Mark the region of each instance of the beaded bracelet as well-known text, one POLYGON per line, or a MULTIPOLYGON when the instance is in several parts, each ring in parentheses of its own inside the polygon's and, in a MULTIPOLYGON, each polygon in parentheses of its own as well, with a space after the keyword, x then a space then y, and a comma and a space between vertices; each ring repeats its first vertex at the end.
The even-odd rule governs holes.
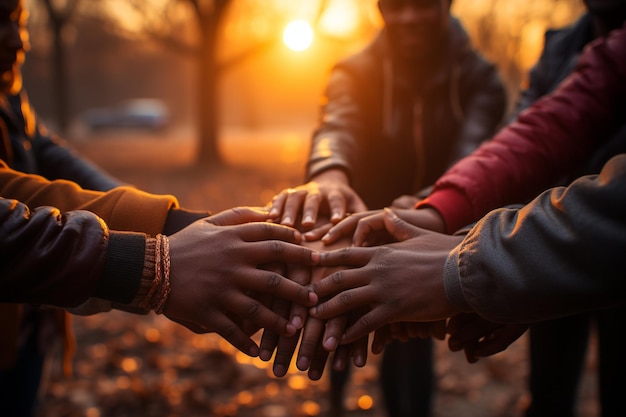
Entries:
POLYGON ((158 235, 157 242, 161 240, 162 251, 163 251, 161 256, 157 258, 156 264, 158 265, 162 263, 161 268, 162 275, 161 284, 156 300, 157 302, 154 308, 155 314, 162 314, 163 310, 171 292, 170 279, 170 254, 169 241, 166 235, 158 235))
POLYGON ((160 234, 156 236, 155 253, 155 276, 151 287, 140 306, 148 310, 153 310, 157 314, 162 314, 171 291, 170 280, 170 258, 169 241, 166 235, 160 234))

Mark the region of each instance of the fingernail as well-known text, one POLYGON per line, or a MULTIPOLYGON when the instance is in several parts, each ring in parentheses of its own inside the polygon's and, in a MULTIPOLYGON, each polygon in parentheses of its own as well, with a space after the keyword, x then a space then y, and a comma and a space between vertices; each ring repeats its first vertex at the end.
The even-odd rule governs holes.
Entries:
POLYGON ((321 373, 317 370, 313 370, 315 371, 311 371, 308 373, 309 379, 316 381, 320 379, 321 377, 321 373))
POLYGON ((315 316, 317 315, 317 311, 318 311, 317 307, 312 307, 309 311, 310 315, 315 316))
POLYGON ((309 357, 301 356, 297 361, 296 365, 299 370, 303 371, 308 369, 310 362, 308 358, 309 357))
MULTIPOLYGON (((316 293, 314 292, 309 292, 309 297, 308 297, 311 304, 317 304, 319 300, 319 299, 316 293)), ((315 310, 316 313, 317 311, 317 310, 314 306, 315 310)))
POLYGON ((366 366, 365 365, 365 359, 362 354, 358 354, 354 359, 354 362, 355 366, 360 367, 366 366))
POLYGON ((275 366, 274 364, 273 371, 275 376, 280 377, 284 376, 286 374, 287 370, 283 365, 276 364, 275 366))
POLYGON ((337 341, 335 337, 332 336, 328 338, 323 342, 324 348, 328 351, 333 351, 336 349, 337 345, 337 341))
POLYGON ((306 215, 302 222, 304 226, 305 225, 308 225, 313 224, 313 219, 311 215, 306 215))
POLYGON ((323 241, 325 241, 329 239, 330 237, 331 236, 327 233, 320 239, 323 241))
POLYGON ((292 316, 291 324, 297 329, 301 329, 303 325, 302 318, 299 316, 294 316, 293 318, 292 316))
POLYGON ((249 348, 249 355, 252 357, 257 357, 259 354, 259 349, 258 347, 254 345, 249 348))
POLYGON ((288 336, 292 336, 296 333, 297 329, 292 324, 288 323, 285 328, 286 334, 288 336))
POLYGON ((259 355, 259 358, 264 361, 268 361, 271 359, 272 353, 268 350, 265 349, 261 351, 259 355))
POLYGON ((282 221, 282 224, 285 225, 292 225, 292 221, 290 217, 284 217, 282 221))
POLYGON ((277 209, 276 208, 272 208, 269 213, 269 216, 273 218, 277 216, 278 216, 279 213, 277 209))
POLYGON ((331 221, 340 220, 341 220, 341 217, 339 213, 333 213, 331 219, 331 221))

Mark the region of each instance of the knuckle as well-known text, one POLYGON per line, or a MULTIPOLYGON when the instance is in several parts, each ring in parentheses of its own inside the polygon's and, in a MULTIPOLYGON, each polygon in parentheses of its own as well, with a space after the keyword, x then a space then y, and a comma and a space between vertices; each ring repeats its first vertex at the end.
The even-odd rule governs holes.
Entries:
POLYGON ((255 317, 259 314, 261 307, 260 303, 258 302, 252 302, 248 307, 247 313, 248 317, 254 318, 255 317))
POLYGON ((283 246, 281 243, 281 242, 273 240, 268 242, 268 246, 271 253, 276 254, 281 254, 283 251, 283 246))
POLYGON ((362 315, 358 320, 359 325, 363 327, 365 329, 369 329, 372 325, 373 324, 372 319, 369 315, 362 315))
POLYGON ((283 278, 280 275, 276 274, 269 274, 267 280, 267 284, 268 288, 273 289, 275 289, 279 287, 283 278))
POLYGON ((344 280, 344 275, 343 271, 339 271, 331 275, 331 282, 335 285, 340 285, 344 280))
POLYGON ((341 293, 339 296, 339 300, 341 304, 345 306, 349 306, 352 300, 352 295, 350 291, 348 291, 341 293))
POLYGON ((231 324, 224 327, 220 333, 222 337, 228 340, 229 340, 236 335, 238 330, 236 326, 231 324))

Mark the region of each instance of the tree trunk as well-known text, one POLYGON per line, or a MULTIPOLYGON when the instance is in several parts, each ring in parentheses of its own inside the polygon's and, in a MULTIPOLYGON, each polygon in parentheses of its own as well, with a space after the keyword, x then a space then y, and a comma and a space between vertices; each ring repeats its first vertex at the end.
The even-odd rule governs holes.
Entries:
POLYGON ((218 88, 218 70, 216 54, 217 38, 218 13, 214 12, 203 20, 200 25, 201 37, 200 53, 198 57, 198 104, 197 112, 198 116, 198 138, 199 142, 197 163, 204 166, 209 165, 221 164, 222 160, 218 148, 219 129, 218 88))
POLYGON ((53 43, 54 47, 53 58, 53 80, 56 108, 57 129, 59 133, 63 134, 67 133, 69 122, 69 108, 68 87, 65 54, 65 50, 62 37, 63 25, 51 18, 51 29, 53 32, 53 43))

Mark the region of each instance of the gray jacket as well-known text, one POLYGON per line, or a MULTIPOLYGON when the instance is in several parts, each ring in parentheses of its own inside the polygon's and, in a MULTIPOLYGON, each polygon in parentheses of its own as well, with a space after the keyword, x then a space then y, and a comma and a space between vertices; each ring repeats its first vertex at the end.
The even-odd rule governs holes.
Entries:
POLYGON ((416 91, 412 83, 412 74, 395 57, 384 31, 364 50, 338 63, 331 72, 323 101, 320 124, 313 136, 307 171, 308 180, 329 168, 340 168, 348 174, 352 187, 371 209, 386 207, 399 195, 414 194, 429 186, 454 162, 472 151, 482 142, 490 137, 501 122, 506 108, 506 93, 496 68, 472 48, 468 37, 458 20, 451 18, 447 45, 442 45, 443 57, 434 76, 426 82, 424 91, 416 91))

